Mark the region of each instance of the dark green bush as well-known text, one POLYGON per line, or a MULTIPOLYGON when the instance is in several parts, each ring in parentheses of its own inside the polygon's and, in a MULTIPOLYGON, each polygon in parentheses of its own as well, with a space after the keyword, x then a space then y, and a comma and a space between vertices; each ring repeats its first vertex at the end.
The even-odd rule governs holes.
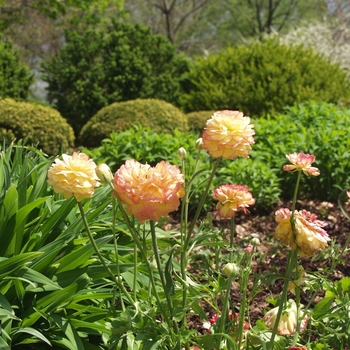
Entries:
POLYGON ((81 127, 101 108, 114 102, 130 100, 140 98, 152 98, 161 99, 174 104, 178 103, 179 97, 182 92, 180 84, 184 73, 188 71, 188 60, 183 56, 175 53, 175 48, 166 38, 159 35, 152 35, 150 29, 137 25, 135 26, 114 22, 104 29, 90 29, 83 33, 69 32, 67 39, 67 44, 55 57, 43 64, 44 78, 48 83, 48 98, 73 127, 77 135, 80 131, 81 127))
POLYGON ((115 103, 103 108, 94 115, 86 124, 82 129, 79 138, 79 142, 86 147, 95 147, 100 145, 102 140, 110 135, 111 131, 122 131, 128 129, 133 125, 138 125, 151 127, 156 132, 173 133, 174 129, 185 131, 189 130, 186 116, 177 108, 171 104, 161 100, 151 99, 138 99, 136 100, 115 103))
POLYGON ((232 109, 244 111, 245 115, 253 117, 260 117, 269 113, 282 112, 284 107, 310 100, 315 100, 335 103, 342 102, 347 104, 350 100, 350 84, 346 74, 339 66, 328 61, 312 51, 301 46, 288 46, 279 43, 277 39, 268 39, 261 42, 253 42, 247 45, 229 48, 217 54, 198 59, 192 66, 188 75, 187 87, 187 93, 181 97, 181 106, 187 112, 209 109, 208 110, 232 109))
POLYGON ((4 42, 0 41, 0 98, 10 97, 16 99, 26 99, 28 95, 30 85, 31 85, 34 79, 28 67, 27 67, 19 61, 19 56, 17 52, 13 50, 11 42, 4 42))
POLYGON ((215 111, 196 111, 187 114, 188 122, 190 130, 197 133, 202 133, 206 125, 207 120, 211 118, 211 117, 215 111))
POLYGON ((22 102, 17 102, 8 98, 0 100, 0 140, 1 144, 5 140, 7 144, 11 143, 14 139, 27 139, 26 144, 31 143, 35 145, 39 143, 38 148, 50 155, 56 155, 60 153, 62 149, 66 149, 74 146, 74 133, 72 128, 62 116, 55 109, 37 104, 22 102))
POLYGON ((296 176, 282 170, 283 164, 290 164, 284 155, 296 152, 302 152, 316 155, 316 160, 313 166, 319 168, 321 175, 317 177, 310 177, 302 176, 300 187, 300 193, 302 197, 314 198, 326 200, 337 200, 341 190, 350 187, 350 176, 349 172, 350 160, 350 141, 349 137, 350 129, 350 109, 343 108, 329 103, 309 102, 286 108, 284 113, 273 117, 269 116, 254 121, 256 133, 255 138, 256 142, 253 146, 252 159, 263 156, 265 161, 281 180, 282 198, 292 198, 295 184, 296 176))

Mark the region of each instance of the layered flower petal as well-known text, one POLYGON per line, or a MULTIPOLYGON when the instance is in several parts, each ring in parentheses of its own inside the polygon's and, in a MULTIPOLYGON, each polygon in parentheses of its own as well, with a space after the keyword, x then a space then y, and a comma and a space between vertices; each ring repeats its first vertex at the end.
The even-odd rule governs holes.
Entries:
POLYGON ((202 135, 203 145, 203 149, 207 150, 211 156, 215 158, 222 157, 226 159, 231 159, 239 157, 248 157, 248 151, 251 150, 251 146, 254 142, 253 136, 255 133, 253 129, 254 125, 250 124, 250 118, 246 116, 241 112, 237 111, 223 110, 214 113, 212 117, 207 121, 205 130, 202 135))
POLYGON ((275 213, 278 224, 275 233, 275 238, 279 239, 288 245, 294 250, 298 248, 300 256, 311 256, 318 251, 324 249, 327 245, 327 243, 330 239, 327 233, 323 228, 328 224, 319 220, 318 220, 316 215, 304 210, 294 212, 295 228, 295 238, 293 235, 291 221, 291 210, 284 208, 279 210, 275 213))
POLYGON ((239 209, 240 209, 245 213, 249 212, 247 208, 251 205, 255 205, 255 200, 250 192, 248 187, 243 185, 235 185, 227 184, 221 186, 218 188, 213 190, 213 198, 219 201, 216 206, 219 215, 223 218, 232 218, 239 209))
MULTIPOLYGON (((297 306, 293 299, 289 299, 287 303, 286 307, 282 312, 278 325, 277 330, 278 335, 292 335, 295 333, 297 324, 297 306)), ((269 329, 273 330, 276 322, 279 309, 279 307, 275 307, 267 312, 264 317, 264 323, 269 329)), ((309 318, 308 316, 304 316, 300 324, 300 330, 301 332, 305 330, 308 322, 309 318)))
POLYGON ((86 154, 74 152, 72 156, 65 154, 62 155, 62 160, 57 159, 48 172, 48 182, 53 188, 56 193, 60 193, 67 199, 74 195, 77 201, 79 202, 86 198, 92 197, 95 188, 100 185, 99 180, 95 172, 96 164, 86 154))
POLYGON ((298 153, 294 152, 294 153, 287 155, 286 154, 287 159, 293 164, 287 165, 286 165, 282 168, 286 171, 303 171, 305 175, 318 176, 320 175, 319 169, 315 167, 311 167, 311 164, 315 161, 316 157, 314 155, 302 153, 298 153))
POLYGON ((164 161, 160 161, 154 168, 147 164, 142 164, 134 160, 127 160, 115 174, 114 179, 114 188, 120 199, 126 206, 126 211, 137 218, 142 222, 146 220, 157 220, 175 210, 177 210, 180 203, 179 199, 183 197, 185 192, 183 187, 184 177, 180 172, 179 168, 164 161))

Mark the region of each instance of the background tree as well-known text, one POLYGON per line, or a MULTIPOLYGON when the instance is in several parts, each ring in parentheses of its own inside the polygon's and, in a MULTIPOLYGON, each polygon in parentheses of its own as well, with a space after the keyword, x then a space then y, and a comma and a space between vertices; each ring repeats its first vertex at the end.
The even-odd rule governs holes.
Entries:
MULTIPOLYGON (((235 45, 243 42, 252 37, 261 37, 266 33, 273 31, 285 33, 291 28, 297 26, 305 20, 310 21, 323 18, 327 11, 327 2, 323 0, 226 0, 216 1, 210 0, 202 4, 195 13, 191 14, 182 25, 176 27, 175 43, 178 49, 192 55, 215 51, 218 51, 228 45, 235 45)), ((133 23, 137 22, 149 25, 154 33, 160 33, 168 36, 166 22, 166 8, 171 6, 172 2, 160 0, 147 0, 138 5, 139 1, 135 0, 130 0, 125 3, 125 9, 129 14, 129 21, 133 23)), ((181 23, 180 19, 188 13, 188 7, 186 11, 185 3, 190 3, 190 1, 175 1, 173 12, 176 16, 177 23, 181 23)), ((174 21, 173 17, 169 19, 174 21)))
POLYGON ((149 29, 138 25, 134 26, 114 21, 103 30, 91 28, 82 33, 74 32, 67 33, 68 40, 66 46, 61 49, 58 55, 45 62, 43 66, 44 79, 48 84, 48 94, 49 100, 72 125, 76 133, 80 132, 81 127, 101 108, 113 102, 124 101, 139 98, 154 98, 161 99, 176 105, 182 92, 181 83, 184 75, 187 71, 189 62, 181 55, 176 54, 174 46, 165 37, 158 35, 152 35, 149 29))
POLYGON ((30 73, 29 69, 23 64, 19 61, 19 57, 18 52, 14 51, 12 47, 12 42, 7 42, 5 43, 0 41, 0 98, 11 97, 18 100, 24 99, 28 96, 29 87, 33 81, 33 77, 30 73))

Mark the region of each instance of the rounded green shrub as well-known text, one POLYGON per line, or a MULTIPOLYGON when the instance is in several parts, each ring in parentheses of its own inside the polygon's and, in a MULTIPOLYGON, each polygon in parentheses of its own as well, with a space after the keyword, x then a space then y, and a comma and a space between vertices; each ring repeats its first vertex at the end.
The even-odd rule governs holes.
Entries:
POLYGON ((36 145, 38 144, 38 148, 42 150, 49 155, 57 155, 63 150, 74 146, 74 132, 72 128, 56 109, 38 104, 23 102, 17 102, 12 99, 7 98, 0 100, 0 133, 1 143, 4 139, 8 144, 16 138, 17 140, 22 139, 27 139, 26 144, 30 143, 36 145))
POLYGON ((190 130, 196 133, 202 133, 206 125, 207 120, 211 118, 211 117, 215 111, 196 111, 186 114, 188 121, 188 123, 190 130))
POLYGON ((82 127, 87 123, 89 119, 103 107, 115 102, 126 101, 139 98, 143 99, 152 98, 164 100, 177 106, 180 95, 184 92, 181 85, 184 74, 188 71, 189 60, 182 55, 175 52, 175 48, 168 39, 160 35, 153 35, 149 28, 138 25, 133 26, 129 24, 114 21, 105 27, 101 26, 97 29, 92 27, 82 33, 74 32, 67 32, 67 44, 51 59, 43 64, 44 79, 48 84, 48 99, 68 121, 78 135, 82 127))
POLYGON ((20 62, 18 52, 13 50, 11 42, 4 42, 0 41, 0 98, 8 97, 18 99, 26 99, 28 95, 29 88, 33 81, 33 76, 30 72, 29 68, 20 62))
POLYGON ((112 131, 119 132, 129 129, 133 125, 137 125, 150 127, 156 132, 173 133, 174 129, 178 129, 180 131, 184 131, 188 130, 188 125, 186 115, 176 107, 171 104, 161 100, 151 99, 138 99, 130 101, 117 102, 103 108, 94 115, 86 124, 82 129, 79 138, 79 142, 86 147, 95 147, 100 145, 103 139, 109 136, 112 131))
POLYGON ((350 84, 346 72, 341 69, 338 64, 333 63, 313 52, 312 49, 301 46, 288 45, 280 43, 277 38, 271 38, 258 42, 252 42, 247 45, 229 48, 219 53, 200 58, 191 66, 186 86, 187 91, 181 98, 181 108, 187 112, 199 110, 225 109, 240 110, 250 117, 260 117, 269 113, 282 112, 284 107, 310 100, 324 101, 335 103, 341 102, 347 104, 350 100, 350 84))

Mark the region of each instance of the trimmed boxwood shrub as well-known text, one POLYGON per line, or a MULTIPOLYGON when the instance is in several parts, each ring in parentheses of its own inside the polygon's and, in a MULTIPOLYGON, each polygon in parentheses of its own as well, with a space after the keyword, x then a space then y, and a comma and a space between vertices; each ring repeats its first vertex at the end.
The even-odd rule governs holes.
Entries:
POLYGON ((59 53, 43 64, 44 79, 48 84, 48 98, 73 127, 77 135, 92 116, 103 107, 115 102, 126 101, 139 98, 144 99, 151 98, 160 99, 176 105, 183 91, 181 85, 183 76, 188 70, 189 60, 182 55, 175 52, 175 47, 164 37, 160 35, 152 35, 149 28, 138 25, 131 25, 115 21, 105 27, 91 28, 82 33, 72 32, 67 32, 67 44, 61 49, 59 53))
POLYGON ((186 114, 188 121, 188 123, 190 130, 196 133, 202 133, 206 125, 207 120, 211 118, 211 117, 215 111, 197 111, 186 114))
POLYGON ((191 67, 186 86, 187 92, 181 97, 181 108, 188 112, 200 110, 218 110, 223 109, 240 110, 250 117, 261 117, 269 113, 282 112, 284 107, 310 100, 324 101, 335 103, 341 102, 347 104, 350 100, 350 84, 346 72, 341 69, 338 64, 332 63, 309 49, 302 46, 290 46, 279 43, 278 38, 271 38, 258 42, 252 42, 248 45, 228 48, 222 52, 198 59, 191 67))
POLYGON ((110 135, 112 131, 118 132, 129 129, 133 125, 147 126, 156 132, 173 133, 174 129, 187 132, 188 128, 187 118, 183 112, 171 104, 161 100, 151 99, 137 99, 132 101, 117 102, 103 108, 94 115, 86 124, 82 129, 79 138, 79 142, 86 147, 95 147, 100 145, 102 140, 110 135))
POLYGON ((63 150, 74 146, 74 132, 72 128, 56 109, 38 104, 23 102, 17 102, 12 99, 7 98, 0 100, 0 137, 1 143, 4 139, 8 145, 15 139, 27 139, 26 143, 37 145, 38 143, 38 148, 42 150, 49 155, 57 155, 63 150))
POLYGON ((27 67, 19 61, 19 57, 18 52, 13 50, 11 42, 4 42, 0 41, 0 98, 10 97, 16 99, 26 99, 28 95, 30 85, 31 85, 34 79, 28 67, 27 67))

